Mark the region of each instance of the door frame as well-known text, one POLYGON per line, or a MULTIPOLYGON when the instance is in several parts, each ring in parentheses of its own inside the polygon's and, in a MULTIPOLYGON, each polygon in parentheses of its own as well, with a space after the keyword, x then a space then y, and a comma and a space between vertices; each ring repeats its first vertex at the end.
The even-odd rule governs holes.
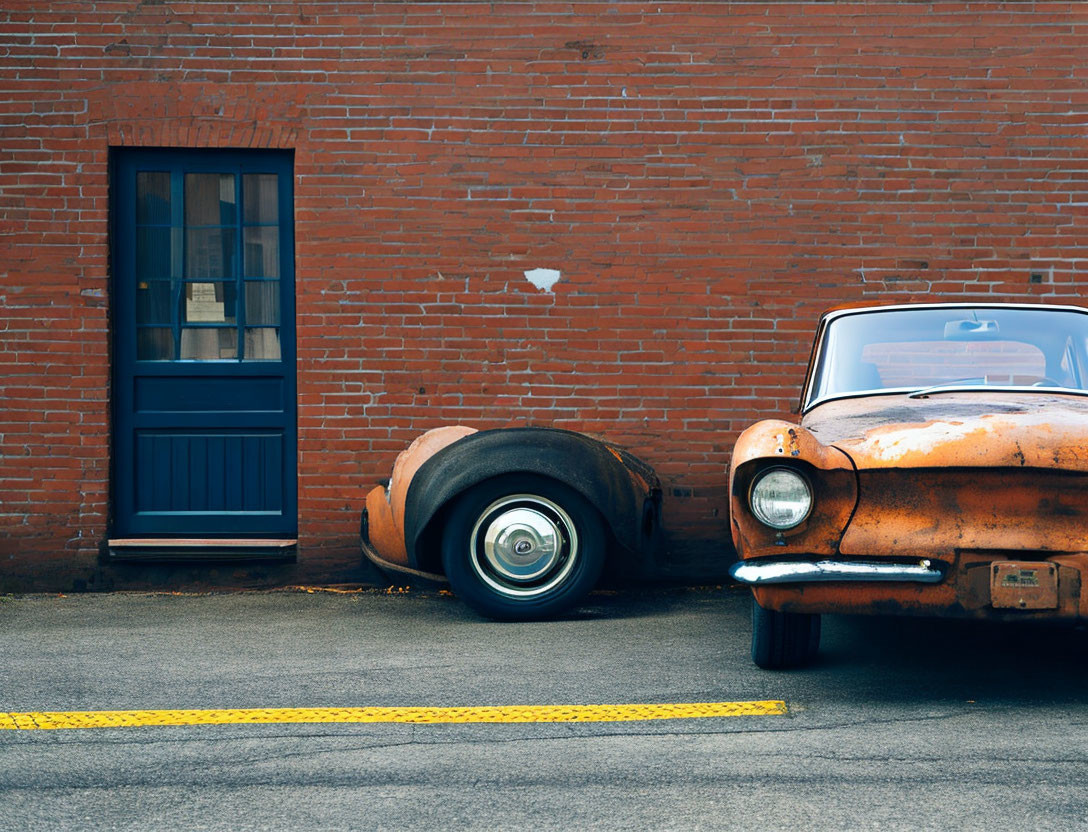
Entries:
MULTIPOLYGON (((235 531, 186 531, 183 513, 178 513, 176 522, 164 522, 161 529, 136 532, 142 538, 280 538, 298 535, 298 441, 296 282, 294 234, 294 153, 290 150, 265 150, 111 147, 109 151, 109 267, 110 449, 109 527, 111 536, 131 530, 123 528, 123 512, 135 517, 135 459, 134 390, 122 390, 137 377, 135 290, 122 291, 120 280, 135 278, 135 222, 121 222, 124 215, 134 208, 136 171, 158 163, 159 169, 183 167, 185 173, 230 173, 279 172, 281 290, 280 295, 280 361, 210 362, 188 361, 155 362, 155 376, 213 376, 227 364, 244 370, 244 376, 282 377, 284 409, 283 460, 285 482, 281 527, 269 532, 235 531), (119 343, 123 337, 133 343, 119 343)), ((227 414, 222 420, 222 428, 254 427, 251 413, 227 414)))

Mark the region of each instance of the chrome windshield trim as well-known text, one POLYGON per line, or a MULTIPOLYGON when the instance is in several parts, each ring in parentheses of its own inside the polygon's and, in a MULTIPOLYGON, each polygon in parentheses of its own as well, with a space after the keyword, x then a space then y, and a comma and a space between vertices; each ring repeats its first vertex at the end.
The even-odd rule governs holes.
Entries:
POLYGON ((968 302, 924 303, 862 306, 832 310, 823 316, 823 321, 830 321, 840 317, 858 314, 905 310, 970 309, 1013 309, 1059 311, 1077 312, 1083 314, 1088 314, 1088 307, 1072 305, 1021 303, 980 302, 976 303, 968 302))
POLYGON ((785 561, 763 562, 741 561, 730 567, 729 574, 737 581, 750 585, 839 581, 893 581, 923 583, 938 583, 943 577, 943 572, 928 560, 922 560, 915 564, 833 561, 785 561))

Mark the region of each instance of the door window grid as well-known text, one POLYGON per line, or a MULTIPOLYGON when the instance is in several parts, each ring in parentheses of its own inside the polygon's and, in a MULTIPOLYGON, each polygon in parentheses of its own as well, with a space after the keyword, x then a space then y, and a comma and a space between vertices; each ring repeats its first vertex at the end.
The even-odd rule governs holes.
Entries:
POLYGON ((137 359, 157 361, 255 360, 280 361, 279 174, 140 171, 136 178, 137 359))

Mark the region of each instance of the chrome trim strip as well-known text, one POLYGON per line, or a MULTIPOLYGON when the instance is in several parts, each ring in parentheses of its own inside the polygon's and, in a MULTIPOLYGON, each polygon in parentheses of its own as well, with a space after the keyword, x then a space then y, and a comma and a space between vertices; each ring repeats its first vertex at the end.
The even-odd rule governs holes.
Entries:
POLYGON ((936 583, 943 579, 943 572, 926 559, 915 564, 833 561, 785 561, 763 562, 741 561, 730 567, 729 574, 737 581, 751 585, 838 581, 900 581, 922 583, 936 583))
POLYGON ((1088 314, 1088 307, 1064 304, 981 302, 960 301, 952 302, 894 304, 877 304, 833 310, 824 314, 821 320, 830 321, 847 315, 884 311, 930 309, 969 309, 973 308, 1039 310, 1066 311, 1088 314))
POLYGON ((363 554, 376 566, 382 569, 416 577, 437 583, 444 584, 449 582, 444 575, 417 570, 406 566, 388 561, 381 557, 373 548, 368 539, 361 535, 360 544, 363 554))
POLYGON ((803 416, 819 402, 813 400, 813 388, 815 380, 815 372, 822 358, 826 341, 826 337, 828 326, 836 313, 824 313, 819 321, 817 327, 816 337, 806 373, 799 412, 803 416))

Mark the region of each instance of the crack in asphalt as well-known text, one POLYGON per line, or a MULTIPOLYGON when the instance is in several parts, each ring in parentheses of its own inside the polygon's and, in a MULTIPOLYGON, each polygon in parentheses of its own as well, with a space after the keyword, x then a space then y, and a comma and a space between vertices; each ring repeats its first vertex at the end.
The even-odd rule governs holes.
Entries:
MULTIPOLYGON (((409 771, 370 771, 363 782, 355 772, 302 773, 295 777, 240 778, 240 782, 217 781, 206 777, 190 782, 179 782, 176 778, 165 784, 162 778, 68 784, 55 782, 38 785, 0 785, 0 795, 28 793, 85 791, 97 792, 121 789, 143 789, 174 792, 180 789, 241 791, 253 788, 296 786, 352 786, 358 788, 409 787, 419 785, 435 786, 430 777, 434 769, 417 769, 409 771)), ((1044 765, 1073 766, 1073 770, 1045 771, 1042 778, 1036 776, 1033 782, 1063 785, 1082 790, 1086 788, 1081 770, 1087 761, 1058 758, 1027 761, 1010 758, 999 761, 975 760, 977 767, 991 772, 989 783, 1003 783, 1010 779, 1019 784, 1023 775, 1023 766, 1026 761, 1032 769, 1044 765)), ((760 755, 760 761, 776 759, 790 761, 792 767, 776 774, 774 780, 780 786, 807 784, 827 778, 828 771, 809 773, 792 765, 798 755, 760 755)), ((932 758, 863 757, 843 759, 810 755, 804 758, 846 765, 879 762, 914 766, 933 764, 932 758)), ((909 780, 915 786, 925 783, 948 783, 948 773, 938 770, 921 777, 914 772, 897 776, 892 772, 884 772, 884 778, 894 781, 909 780)), ((504 787, 554 783, 549 775, 545 773, 535 776, 498 778, 504 787)), ((684 788, 700 783, 719 783, 722 773, 705 769, 690 772, 684 788)), ((767 776, 757 770, 728 774, 732 786, 750 783, 763 783, 767 776)), ((584 776, 580 781, 565 784, 569 789, 593 789, 606 783, 584 776)), ((869 773, 840 774, 835 778, 840 782, 867 781, 869 773)), ((466 787, 454 777, 441 780, 443 786, 460 790, 466 787)), ((471 785, 496 786, 496 780, 475 777, 471 785)), ((629 776, 620 770, 624 783, 638 778, 639 773, 629 776)), ((649 781, 660 783, 654 773, 641 772, 649 781)), ((613 769, 606 775, 609 785, 618 772, 613 769)))

